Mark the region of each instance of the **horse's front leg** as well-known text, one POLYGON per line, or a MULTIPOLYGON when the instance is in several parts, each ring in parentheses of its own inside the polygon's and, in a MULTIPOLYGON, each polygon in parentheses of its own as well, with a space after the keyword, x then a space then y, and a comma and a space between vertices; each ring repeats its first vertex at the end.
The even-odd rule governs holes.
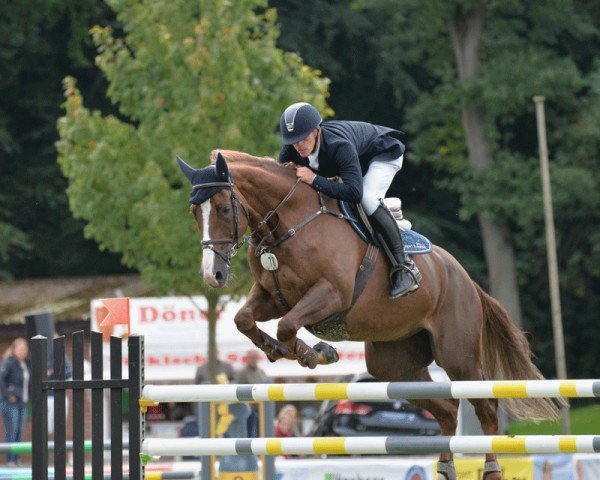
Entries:
POLYGON ((252 287, 245 303, 237 313, 234 318, 235 323, 239 331, 245 335, 259 348, 265 353, 270 361, 274 361, 281 358, 295 359, 296 357, 287 347, 280 342, 258 328, 256 322, 261 322, 270 320, 279 317, 276 304, 273 299, 259 284, 255 283, 252 287))
POLYGON ((314 324, 330 315, 340 311, 343 307, 342 295, 328 280, 322 279, 312 287, 308 291, 300 300, 280 321, 278 325, 277 338, 291 351, 295 354, 299 363, 312 369, 318 364, 330 364, 337 360, 337 354, 333 348, 323 343, 318 344, 319 350, 310 347, 296 336, 299 329, 305 326, 314 324))

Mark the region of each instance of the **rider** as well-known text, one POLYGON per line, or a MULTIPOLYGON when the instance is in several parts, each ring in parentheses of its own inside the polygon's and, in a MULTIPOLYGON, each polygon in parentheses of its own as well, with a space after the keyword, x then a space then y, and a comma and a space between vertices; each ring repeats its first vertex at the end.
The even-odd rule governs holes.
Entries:
POLYGON ((357 121, 323 121, 317 109, 309 103, 300 102, 291 105, 283 112, 280 122, 283 146, 278 158, 279 163, 294 162, 297 166, 297 177, 317 190, 333 198, 356 204, 360 203, 377 232, 381 235, 399 266, 392 275, 390 298, 396 298, 415 291, 419 286, 421 275, 417 267, 404 251, 403 241, 395 219, 382 201, 396 173, 401 169, 405 146, 390 134, 400 132, 390 128, 357 121), (338 175, 344 183, 327 179, 338 175))

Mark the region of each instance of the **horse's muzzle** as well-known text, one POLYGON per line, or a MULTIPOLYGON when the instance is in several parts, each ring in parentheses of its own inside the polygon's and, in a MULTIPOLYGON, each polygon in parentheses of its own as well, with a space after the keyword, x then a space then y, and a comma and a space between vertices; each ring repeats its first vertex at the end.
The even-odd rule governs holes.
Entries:
POLYGON ((221 288, 225 286, 230 276, 230 268, 228 264, 219 257, 215 257, 212 265, 208 268, 202 267, 199 273, 204 282, 213 288, 221 288))

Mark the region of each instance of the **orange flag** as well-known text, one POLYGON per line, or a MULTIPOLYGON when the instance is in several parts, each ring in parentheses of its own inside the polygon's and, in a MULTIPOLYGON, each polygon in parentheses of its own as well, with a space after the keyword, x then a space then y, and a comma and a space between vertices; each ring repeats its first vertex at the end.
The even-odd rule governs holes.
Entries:
POLYGON ((128 335, 130 335, 130 300, 128 297, 118 298, 100 299, 101 304, 105 307, 97 310, 99 315, 97 318, 99 327, 101 330, 108 329, 117 324, 127 325, 128 335))

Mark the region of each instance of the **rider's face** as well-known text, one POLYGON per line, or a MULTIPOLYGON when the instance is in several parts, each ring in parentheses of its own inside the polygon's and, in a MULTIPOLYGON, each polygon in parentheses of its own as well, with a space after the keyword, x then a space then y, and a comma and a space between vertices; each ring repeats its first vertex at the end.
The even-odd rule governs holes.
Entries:
POLYGON ((312 154, 316 148, 320 128, 316 127, 306 138, 298 142, 293 144, 294 147, 300 155, 300 156, 305 158, 312 154))

